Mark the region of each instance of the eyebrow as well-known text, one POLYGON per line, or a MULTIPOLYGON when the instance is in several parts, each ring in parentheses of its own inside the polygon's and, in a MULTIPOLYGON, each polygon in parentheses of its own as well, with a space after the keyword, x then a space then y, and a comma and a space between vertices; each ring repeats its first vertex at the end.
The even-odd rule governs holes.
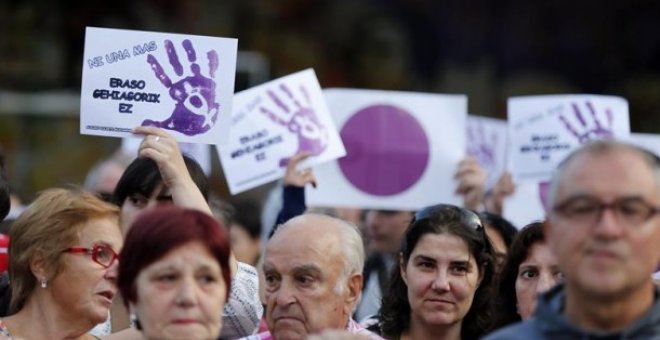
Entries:
POLYGON ((420 260, 427 261, 435 263, 437 262, 434 258, 423 255, 416 255, 414 258, 414 260, 420 260))
POLYGON ((322 273, 321 268, 313 264, 305 264, 298 266, 294 267, 292 271, 294 275, 311 275, 321 277, 322 273))

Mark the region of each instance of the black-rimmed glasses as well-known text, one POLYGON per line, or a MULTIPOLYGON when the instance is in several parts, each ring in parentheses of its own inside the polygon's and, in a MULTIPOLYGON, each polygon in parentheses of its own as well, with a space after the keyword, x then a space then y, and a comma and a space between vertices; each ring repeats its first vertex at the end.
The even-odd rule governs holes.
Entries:
POLYGON ((594 225, 601 219, 605 210, 612 210, 618 222, 631 226, 635 226, 640 225, 647 221, 660 212, 660 208, 651 205, 639 197, 619 198, 610 203, 605 203, 594 197, 588 196, 575 196, 553 207, 553 211, 562 217, 570 221, 579 225, 594 225))

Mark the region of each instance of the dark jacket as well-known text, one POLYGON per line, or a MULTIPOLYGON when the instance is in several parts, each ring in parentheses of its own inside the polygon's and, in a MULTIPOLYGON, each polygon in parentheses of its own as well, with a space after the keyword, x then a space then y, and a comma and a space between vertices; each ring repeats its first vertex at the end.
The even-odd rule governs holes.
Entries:
POLYGON ((649 311, 629 326, 619 331, 609 332, 587 331, 572 324, 565 318, 563 311, 565 296, 564 285, 559 285, 539 297, 536 311, 533 317, 523 322, 515 324, 495 332, 485 338, 486 340, 507 339, 591 339, 613 340, 618 339, 660 339, 660 291, 656 286, 654 303, 649 311))

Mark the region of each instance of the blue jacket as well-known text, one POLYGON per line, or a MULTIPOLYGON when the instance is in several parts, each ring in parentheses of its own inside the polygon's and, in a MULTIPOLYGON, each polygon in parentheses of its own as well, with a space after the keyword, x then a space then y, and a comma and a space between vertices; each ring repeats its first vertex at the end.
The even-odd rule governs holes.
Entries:
POLYGON ((619 331, 609 332, 587 331, 572 324, 565 318, 563 311, 565 296, 564 284, 561 284, 539 297, 535 313, 533 317, 523 322, 512 325, 495 332, 484 338, 489 340, 509 339, 513 340, 520 339, 596 339, 608 340, 623 339, 660 339, 660 291, 656 286, 654 303, 648 312, 628 327, 619 331))

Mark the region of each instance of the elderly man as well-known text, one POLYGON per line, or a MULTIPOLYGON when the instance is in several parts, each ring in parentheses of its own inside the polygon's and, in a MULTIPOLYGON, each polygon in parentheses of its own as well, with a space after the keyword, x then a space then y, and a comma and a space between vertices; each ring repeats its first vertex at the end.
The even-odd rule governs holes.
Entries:
POLYGON ((565 284, 556 287, 539 298, 535 317, 523 323, 506 328, 491 335, 486 339, 660 339, 660 291, 654 286, 651 276, 660 260, 660 218, 656 215, 660 210, 660 161, 655 155, 633 146, 612 141, 600 141, 587 144, 569 156, 558 168, 552 180, 545 233, 549 245, 558 259, 560 268, 565 277, 565 284))
POLYGON ((361 295, 363 262, 365 257, 361 237, 355 227, 344 221, 324 215, 307 214, 293 218, 278 228, 266 248, 263 266, 265 281, 265 292, 267 303, 267 315, 266 319, 269 331, 251 337, 248 339, 304 339, 309 335, 332 329, 341 329, 353 333, 364 334, 372 338, 379 338, 359 326, 350 318, 361 295))

